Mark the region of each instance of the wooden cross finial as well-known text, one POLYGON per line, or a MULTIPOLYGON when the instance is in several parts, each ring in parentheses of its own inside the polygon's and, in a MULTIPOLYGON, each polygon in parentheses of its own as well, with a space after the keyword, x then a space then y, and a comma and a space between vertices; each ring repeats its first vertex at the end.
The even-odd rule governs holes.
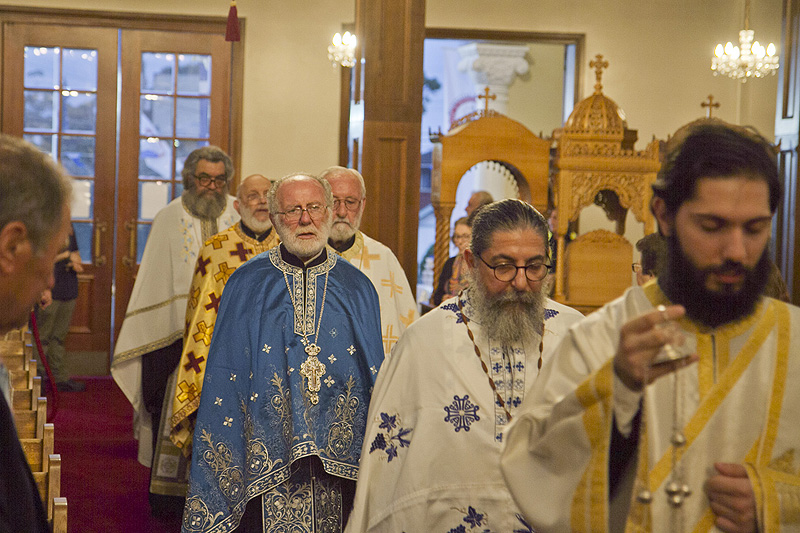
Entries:
POLYGON ((478 95, 477 98, 481 99, 485 99, 484 113, 488 115, 489 107, 489 100, 494 100, 498 97, 492 93, 490 96, 490 89, 487 85, 484 90, 484 95, 478 95))
POLYGON ((701 103, 701 107, 707 108, 706 111, 706 118, 712 118, 712 108, 720 108, 720 102, 714 102, 713 95, 709 94, 706 101, 701 103))
POLYGON ((594 60, 590 61, 590 68, 594 68, 596 72, 596 83, 594 87, 596 95, 602 92, 602 85, 601 83, 602 73, 604 69, 608 68, 609 64, 607 60, 603 60, 603 55, 597 54, 594 60))

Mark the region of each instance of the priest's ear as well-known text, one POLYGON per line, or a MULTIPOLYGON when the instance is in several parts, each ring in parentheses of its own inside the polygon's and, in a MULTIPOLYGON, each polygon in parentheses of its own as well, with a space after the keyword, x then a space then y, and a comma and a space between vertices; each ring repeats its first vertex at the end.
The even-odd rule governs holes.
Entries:
POLYGON ((651 202, 651 209, 658 224, 659 233, 664 237, 668 237, 672 234, 674 226, 675 216, 674 214, 669 214, 667 208, 665 201, 656 195, 651 202))
POLYGON ((475 258, 474 254, 472 252, 470 247, 467 247, 463 252, 464 259, 471 270, 474 270, 475 266, 474 264, 475 258))

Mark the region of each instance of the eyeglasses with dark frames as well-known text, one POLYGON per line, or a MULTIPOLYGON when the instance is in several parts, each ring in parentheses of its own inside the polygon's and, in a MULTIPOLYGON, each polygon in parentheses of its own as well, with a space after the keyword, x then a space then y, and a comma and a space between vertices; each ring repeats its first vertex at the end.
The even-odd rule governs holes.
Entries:
POLYGON ((492 270, 496 279, 502 282, 510 282, 514 280, 517 274, 520 269, 524 270, 526 278, 530 281, 539 281, 545 278, 551 268, 550 264, 541 261, 537 261, 523 266, 517 266, 510 263, 504 263, 493 266, 489 264, 479 255, 477 256, 486 266, 492 270))
POLYGON ((213 181, 215 183, 216 187, 220 188, 226 185, 228 180, 226 175, 211 176, 207 174, 203 173, 194 176, 200 185, 204 187, 208 187, 213 181))

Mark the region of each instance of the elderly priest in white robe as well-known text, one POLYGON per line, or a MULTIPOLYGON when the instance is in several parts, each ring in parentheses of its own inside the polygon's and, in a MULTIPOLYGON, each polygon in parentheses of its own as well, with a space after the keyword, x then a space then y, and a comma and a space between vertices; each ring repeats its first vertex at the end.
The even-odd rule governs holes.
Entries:
POLYGON ((193 442, 191 478, 183 523, 183 532, 265 532, 280 531, 341 532, 351 507, 370 394, 383 358, 378 295, 365 275, 326 247, 332 219, 330 211, 333 201, 328 181, 299 173, 279 180, 269 192, 270 217, 283 243, 239 266, 225 286, 208 357, 193 442))
POLYGON ((651 208, 668 243, 668 263, 658 279, 631 289, 572 328, 555 357, 546 363, 536 387, 508 432, 501 466, 514 498, 535 530, 553 532, 654 531, 782 532, 800 530, 800 478, 798 471, 800 392, 800 309, 761 295, 768 278, 768 249, 772 220, 782 194, 772 146, 754 132, 725 124, 690 127, 688 134, 668 156, 656 180, 651 208))
MULTIPOLYGON (((199 250, 207 239, 237 222, 239 217, 233 206, 234 198, 226 193, 234 172, 232 162, 225 152, 214 146, 206 146, 190 152, 182 170, 184 192, 157 213, 152 224, 126 313, 116 345, 111 371, 114 378, 134 408, 134 434, 139 444, 138 461, 150 467, 168 378, 176 366, 180 357, 188 293, 199 250)), ((153 510, 159 512, 157 503, 153 510)))
POLYGON ((550 269, 547 222, 532 206, 519 200, 509 199, 484 206, 473 222, 471 247, 463 252, 471 274, 470 287, 420 318, 405 331, 380 373, 373 396, 361 460, 355 506, 347 528, 351 532, 484 531, 502 532, 529 531, 502 480, 499 464, 502 432, 537 378, 541 361, 549 359, 570 325, 583 318, 579 312, 547 299, 547 274, 550 269))
POLYGON ((330 183, 334 199, 333 208, 333 224, 328 242, 331 247, 365 274, 373 284, 379 296, 381 309, 381 319, 384 354, 388 356, 400 335, 419 316, 413 293, 402 267, 391 249, 360 231, 360 224, 367 200, 364 179, 358 171, 334 165, 326 170, 319 176, 330 183))

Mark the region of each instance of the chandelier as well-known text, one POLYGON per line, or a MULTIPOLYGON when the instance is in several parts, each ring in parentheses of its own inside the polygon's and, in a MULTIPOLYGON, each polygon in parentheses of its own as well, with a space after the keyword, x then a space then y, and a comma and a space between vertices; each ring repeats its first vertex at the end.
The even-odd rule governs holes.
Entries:
POLYGON ((776 49, 774 43, 769 43, 766 48, 757 41, 754 42, 754 31, 749 28, 750 0, 745 0, 745 10, 744 29, 739 32, 739 46, 735 46, 729 41, 725 45, 717 44, 711 66, 714 75, 722 75, 745 82, 751 78, 760 78, 775 73, 779 65, 779 58, 776 54, 776 49))
POLYGON ((355 35, 347 31, 342 35, 337 32, 333 37, 332 44, 328 46, 328 58, 334 67, 340 65, 343 67, 353 67, 355 64, 355 51, 357 40, 355 35))

